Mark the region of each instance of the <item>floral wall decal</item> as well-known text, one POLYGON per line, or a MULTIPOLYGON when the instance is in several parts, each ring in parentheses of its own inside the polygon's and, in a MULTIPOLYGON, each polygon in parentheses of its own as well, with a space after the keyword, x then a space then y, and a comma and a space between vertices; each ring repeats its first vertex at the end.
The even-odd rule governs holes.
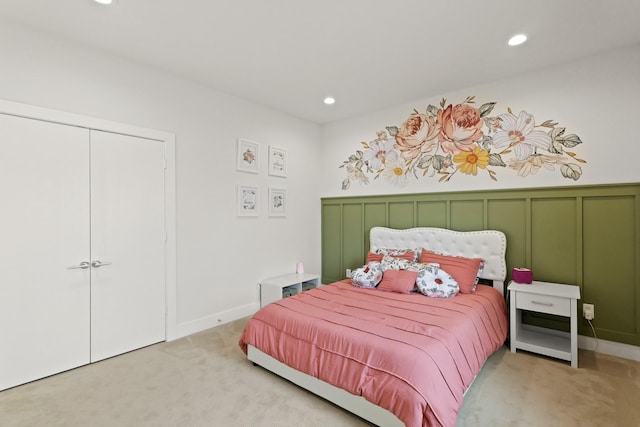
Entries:
POLYGON ((384 130, 377 132, 376 139, 362 143, 362 149, 349 156, 340 167, 346 169, 348 176, 342 183, 342 189, 347 190, 353 181, 366 184, 381 177, 394 186, 403 187, 411 179, 439 176, 438 182, 448 182, 457 174, 473 175, 486 174, 490 179, 497 181, 499 167, 513 170, 521 177, 535 175, 541 168, 553 172, 557 167, 564 178, 578 180, 582 174, 581 163, 587 163, 570 150, 583 142, 576 134, 566 134, 566 129, 550 119, 536 126, 534 116, 523 110, 516 114, 509 107, 504 114, 491 115, 497 102, 488 102, 477 108, 473 106, 475 96, 470 96, 457 105, 448 104, 443 97, 439 107, 429 105, 423 114, 416 110, 399 126, 389 126, 384 130))

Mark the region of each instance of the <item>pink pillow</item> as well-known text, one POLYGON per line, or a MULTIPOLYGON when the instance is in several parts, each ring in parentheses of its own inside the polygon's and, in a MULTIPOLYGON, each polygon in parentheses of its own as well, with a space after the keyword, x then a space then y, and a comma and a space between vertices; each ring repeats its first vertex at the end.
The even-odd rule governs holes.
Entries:
POLYGON ((395 258, 400 258, 405 259, 412 262, 415 260, 415 252, 413 251, 389 249, 385 249, 380 253, 376 253, 369 251, 365 263, 367 264, 370 262, 382 262, 384 254, 391 256, 395 258))
POLYGON ((440 264, 440 269, 451 275, 458 284, 461 292, 467 294, 475 292, 476 280, 482 260, 479 258, 467 258, 455 256, 441 255, 423 248, 420 259, 420 263, 436 263, 440 264))
POLYGON ((413 290, 416 283, 416 280, 418 273, 417 271, 401 270, 385 270, 381 283, 376 288, 385 291, 395 292, 408 294, 413 290))
POLYGON ((383 258, 384 255, 383 254, 379 254, 369 251, 367 255, 366 261, 365 264, 369 264, 371 262, 381 262, 383 258))

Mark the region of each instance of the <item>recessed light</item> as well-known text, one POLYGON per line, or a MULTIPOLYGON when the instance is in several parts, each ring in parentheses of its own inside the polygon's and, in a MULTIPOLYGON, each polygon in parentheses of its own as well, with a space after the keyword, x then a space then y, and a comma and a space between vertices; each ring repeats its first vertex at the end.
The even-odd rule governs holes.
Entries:
POLYGON ((524 34, 518 34, 513 36, 509 39, 508 44, 510 46, 517 46, 522 44, 527 40, 527 36, 524 34))
POLYGON ((327 97, 324 99, 324 103, 328 105, 334 104, 335 103, 335 99, 332 97, 327 97))
POLYGON ((115 0, 93 0, 96 2, 100 4, 107 5, 109 5, 115 2, 115 0))

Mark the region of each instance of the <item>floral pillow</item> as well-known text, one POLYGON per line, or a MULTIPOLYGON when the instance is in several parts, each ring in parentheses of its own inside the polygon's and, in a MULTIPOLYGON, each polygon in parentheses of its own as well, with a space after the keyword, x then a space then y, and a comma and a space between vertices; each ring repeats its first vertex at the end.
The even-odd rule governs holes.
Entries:
POLYGON ((370 263, 362 267, 355 270, 352 274, 352 285, 356 287, 363 288, 375 288, 381 281, 383 277, 383 271, 380 262, 370 262, 370 263))
POLYGON ((394 257, 389 255, 384 255, 382 260, 380 263, 383 271, 390 270, 404 270, 413 263, 407 259, 394 257))
POLYGON ((400 258, 396 258, 391 256, 385 255, 381 261, 382 271, 391 270, 400 270, 419 271, 427 266, 432 265, 436 267, 436 268, 440 266, 436 263, 424 263, 408 261, 408 260, 400 258))
POLYGON ((419 291, 426 296, 438 298, 447 298, 452 297, 458 294, 460 290, 457 282, 446 272, 436 267, 428 266, 417 273, 416 284, 419 291))
POLYGON ((373 261, 381 262, 384 256, 388 255, 397 258, 401 258, 405 259, 409 261, 416 261, 418 252, 413 250, 405 249, 380 249, 375 252, 369 251, 367 255, 366 262, 367 264, 373 261))

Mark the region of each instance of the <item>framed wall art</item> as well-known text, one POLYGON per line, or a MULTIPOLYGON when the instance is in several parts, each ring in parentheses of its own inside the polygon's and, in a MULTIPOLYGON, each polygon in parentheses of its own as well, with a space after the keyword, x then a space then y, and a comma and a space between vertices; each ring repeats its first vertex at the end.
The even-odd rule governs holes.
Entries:
POLYGON ((285 149, 272 146, 269 146, 269 156, 268 160, 269 164, 269 175, 275 176, 286 177, 287 175, 287 169, 288 163, 287 150, 285 149))
POLYGON ((286 189, 276 188, 270 187, 269 190, 268 202, 269 216, 286 216, 287 200, 286 189))
POLYGON ((238 187, 237 206, 238 216, 259 216, 259 188, 256 186, 239 185, 238 187))
POLYGON ((260 150, 260 145, 259 143, 243 139, 238 139, 237 160, 237 170, 256 174, 259 172, 260 150))

